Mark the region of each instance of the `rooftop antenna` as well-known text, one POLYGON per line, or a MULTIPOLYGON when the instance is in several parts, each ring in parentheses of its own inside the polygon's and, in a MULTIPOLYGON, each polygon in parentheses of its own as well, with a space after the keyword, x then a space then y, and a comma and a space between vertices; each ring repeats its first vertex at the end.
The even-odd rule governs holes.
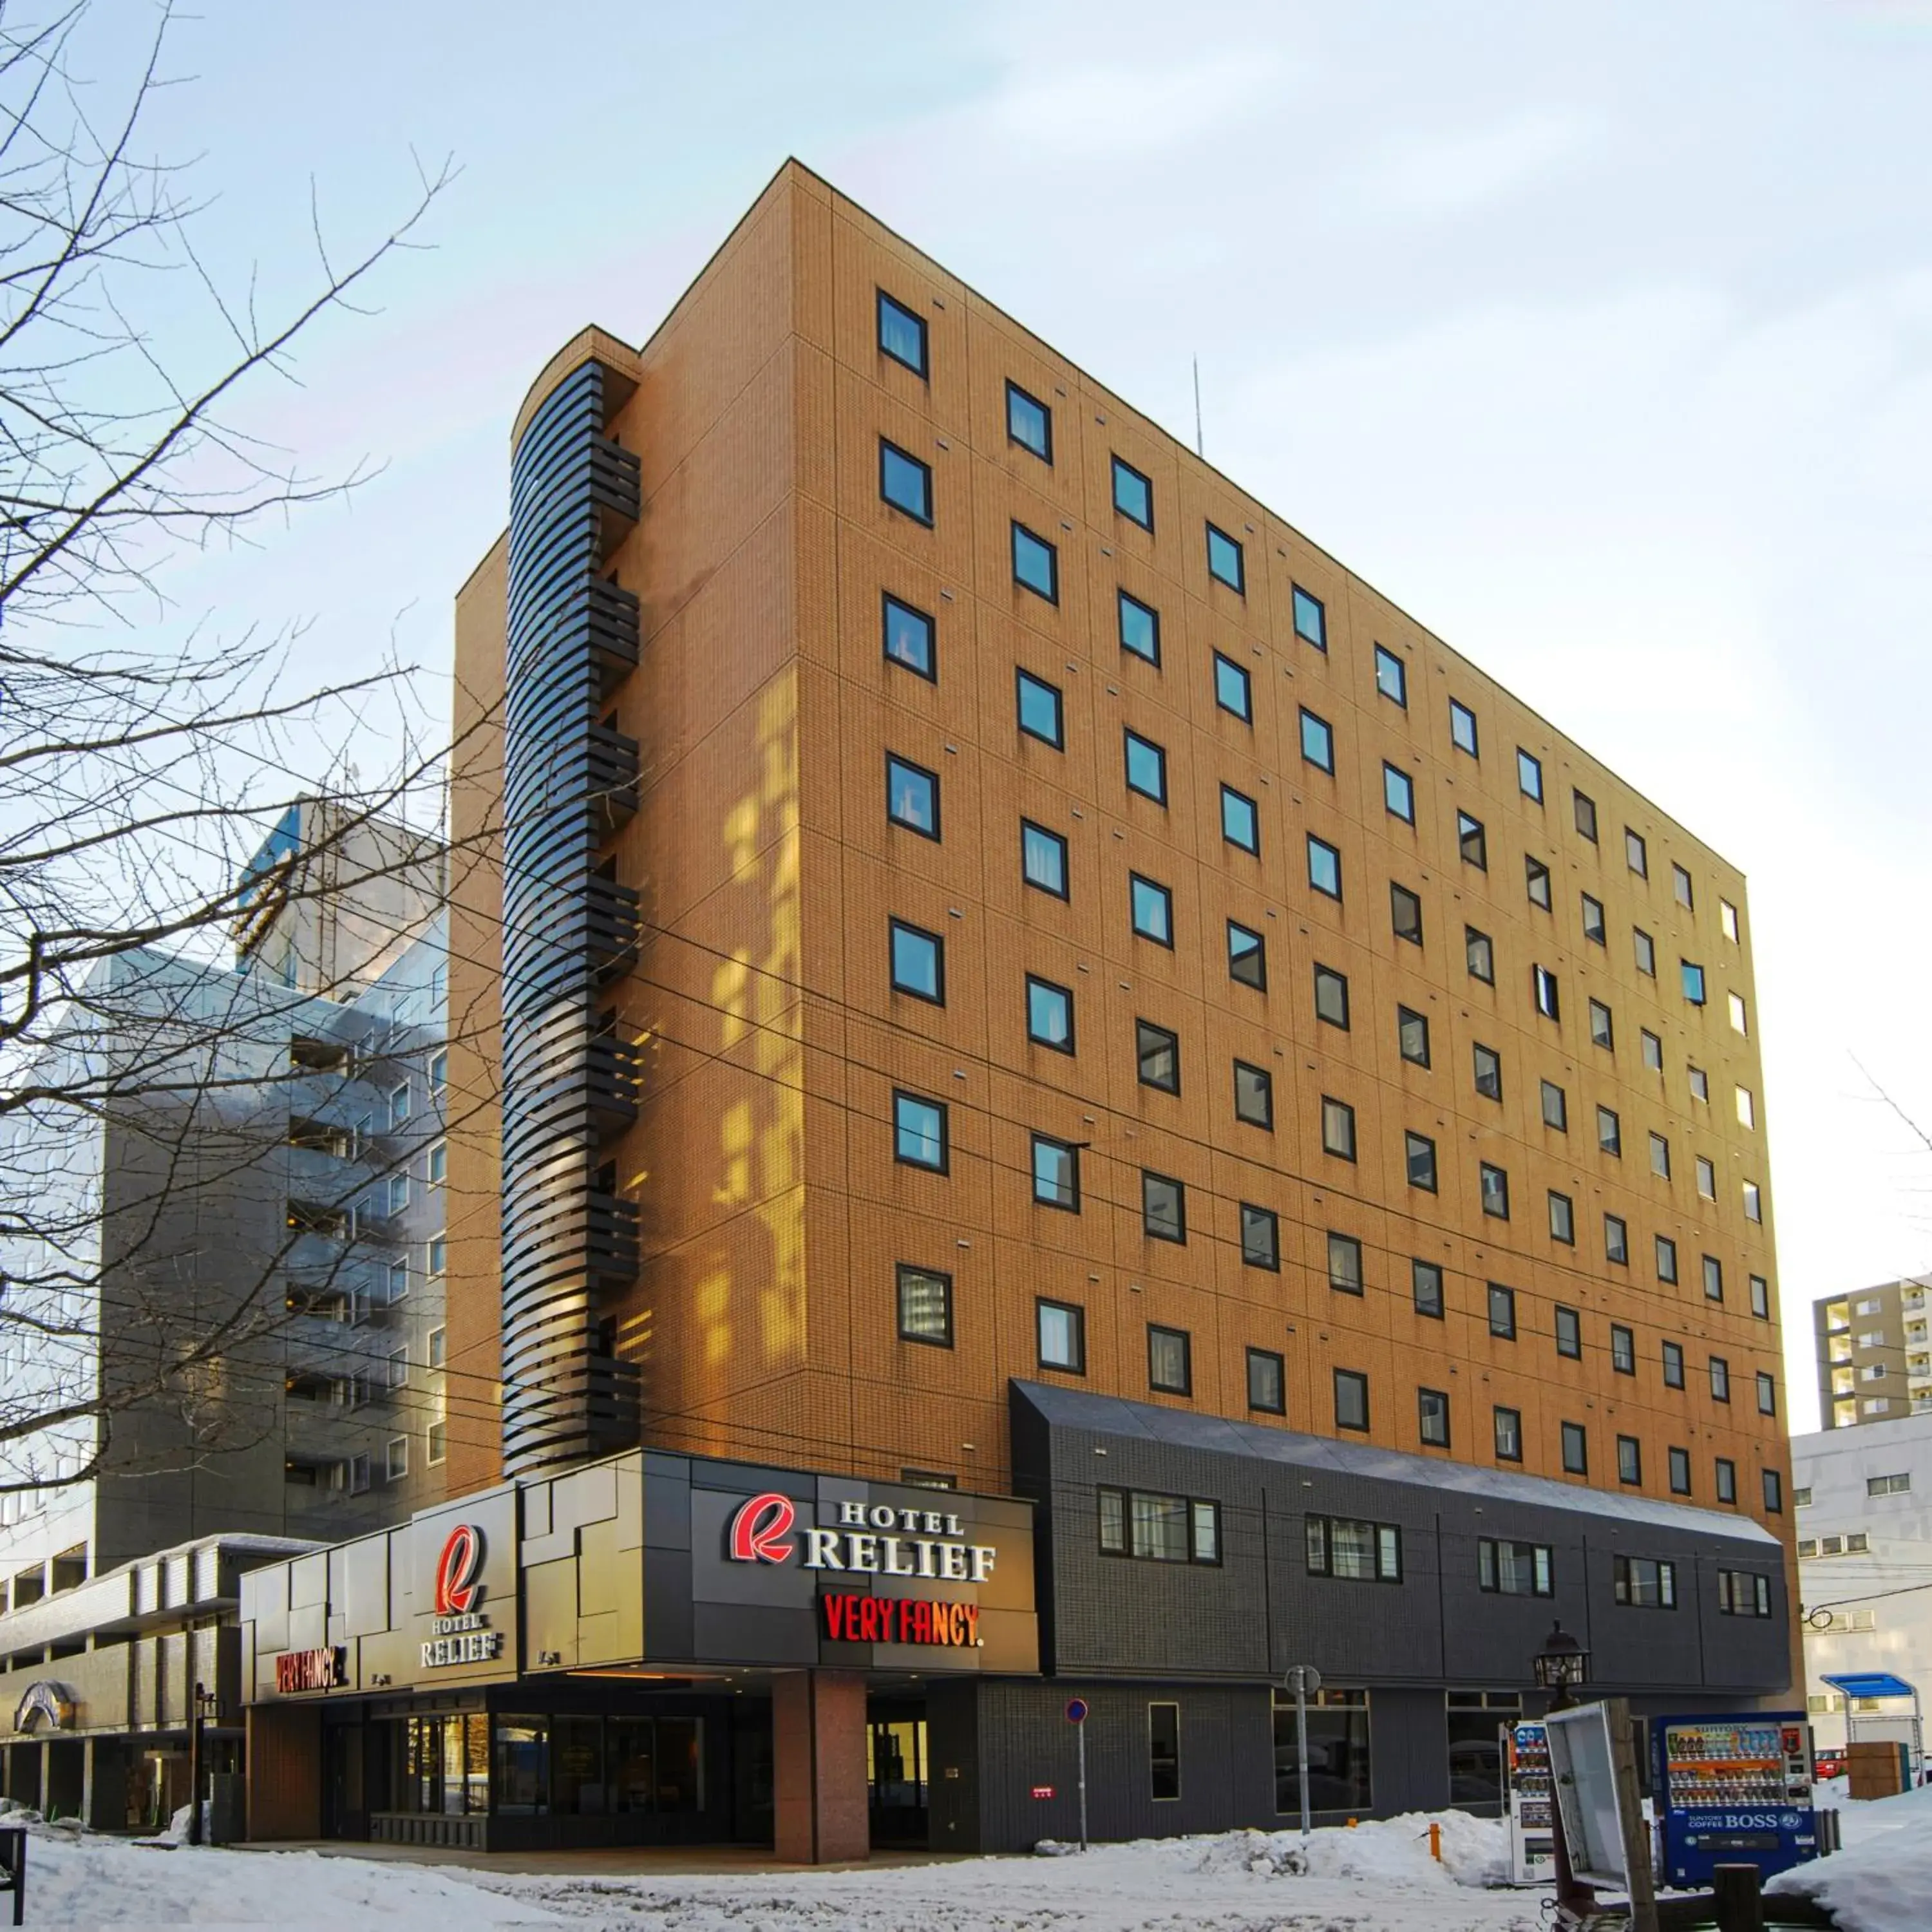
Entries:
POLYGON ((1204 448, 1202 434, 1198 360, 1198 353, 1193 358, 1193 381, 1196 430, 1197 454, 1204 459, 1204 448))

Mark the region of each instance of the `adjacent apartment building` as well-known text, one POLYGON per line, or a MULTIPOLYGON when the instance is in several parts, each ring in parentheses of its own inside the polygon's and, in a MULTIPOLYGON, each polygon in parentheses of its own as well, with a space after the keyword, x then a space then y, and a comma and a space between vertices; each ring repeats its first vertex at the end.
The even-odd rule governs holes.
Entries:
POLYGON ((448 1445, 449 1502, 412 1531, 260 1571, 244 1586, 264 1809, 256 1828, 494 1844, 763 1838, 804 1858, 861 1854, 868 1839, 1004 1848, 1075 1828, 1067 1695, 1088 1698, 1100 1835, 1270 1824, 1296 1804, 1283 1669, 1318 1665, 1316 1807, 1334 1816, 1498 1799, 1497 1727, 1523 1708, 1534 1652, 1558 1619, 1637 1707, 1747 1708, 1787 1694, 1796 1663, 1772 1219, 1745 886, 1736 868, 1266 506, 802 166, 786 166, 644 346, 587 328, 540 371, 513 424, 508 526, 458 597, 453 843, 484 860, 452 879, 451 1000, 472 1022, 451 1046, 449 1374, 502 1412, 448 1445))
POLYGON ((1813 1314, 1820 1414, 1826 1428, 1840 1428, 1932 1412, 1932 1330, 1928 1330, 1928 1278, 1911 1277, 1814 1301, 1813 1314))

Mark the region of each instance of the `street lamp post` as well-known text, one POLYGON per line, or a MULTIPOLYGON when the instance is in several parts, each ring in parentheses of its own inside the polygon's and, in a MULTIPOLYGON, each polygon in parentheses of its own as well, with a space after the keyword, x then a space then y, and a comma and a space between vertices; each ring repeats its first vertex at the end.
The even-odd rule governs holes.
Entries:
MULTIPOLYGON (((1563 1630, 1559 1622, 1555 1624, 1533 1660, 1534 1678, 1539 1688, 1550 1693, 1546 1712, 1555 1712, 1572 1708, 1576 1701, 1571 1693, 1586 1682, 1590 1655, 1576 1637, 1563 1630)), ((1563 1825, 1552 1755, 1550 1795, 1557 1908, 1581 1917, 1594 1904, 1594 1892, 1576 1882, 1571 1868, 1563 1825)))

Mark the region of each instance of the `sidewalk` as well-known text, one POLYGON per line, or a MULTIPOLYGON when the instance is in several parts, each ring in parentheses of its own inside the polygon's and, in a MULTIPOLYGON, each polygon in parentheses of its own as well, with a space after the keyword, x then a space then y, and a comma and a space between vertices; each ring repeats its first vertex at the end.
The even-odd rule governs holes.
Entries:
POLYGON ((629 1846, 578 1850, 488 1852, 468 1849, 339 1840, 280 1840, 242 1844, 228 1848, 242 1852, 308 1852, 328 1856, 424 1866, 448 1866, 512 1875, 578 1876, 620 1875, 645 1877, 710 1876, 814 1871, 853 1872, 957 1863, 971 1855, 895 1848, 877 1850, 867 1861, 806 1866, 777 1861, 769 1847, 755 1846, 629 1846))

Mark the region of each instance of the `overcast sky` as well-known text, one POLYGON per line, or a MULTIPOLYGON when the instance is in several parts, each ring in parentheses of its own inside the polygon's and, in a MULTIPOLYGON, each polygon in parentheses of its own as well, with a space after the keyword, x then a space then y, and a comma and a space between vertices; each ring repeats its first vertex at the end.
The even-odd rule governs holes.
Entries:
MULTIPOLYGON (((332 243, 368 239, 409 205, 416 154, 461 166, 414 254, 383 274, 371 314, 331 322, 247 419, 325 470, 368 456, 388 466, 353 499, 171 578, 181 621, 308 622, 304 659, 331 676, 395 646, 439 674, 448 665, 452 595, 506 519, 508 422, 536 370, 586 320, 641 341, 788 152, 797 156, 1178 434, 1192 435, 1191 358, 1200 356, 1208 457, 1620 772, 1748 874, 1793 1418, 1814 1423, 1808 1300, 1932 1265, 1932 1160, 1858 1070, 1932 1127, 1927 717, 1932 710, 1932 5, 1916 0, 1178 3, 667 5, 654 0, 340 0, 325 8, 206 0, 179 30, 153 142, 196 162, 204 253, 232 286, 258 264, 266 304, 304 286, 310 181, 332 243)), ((130 23, 144 0, 107 0, 130 23)))

